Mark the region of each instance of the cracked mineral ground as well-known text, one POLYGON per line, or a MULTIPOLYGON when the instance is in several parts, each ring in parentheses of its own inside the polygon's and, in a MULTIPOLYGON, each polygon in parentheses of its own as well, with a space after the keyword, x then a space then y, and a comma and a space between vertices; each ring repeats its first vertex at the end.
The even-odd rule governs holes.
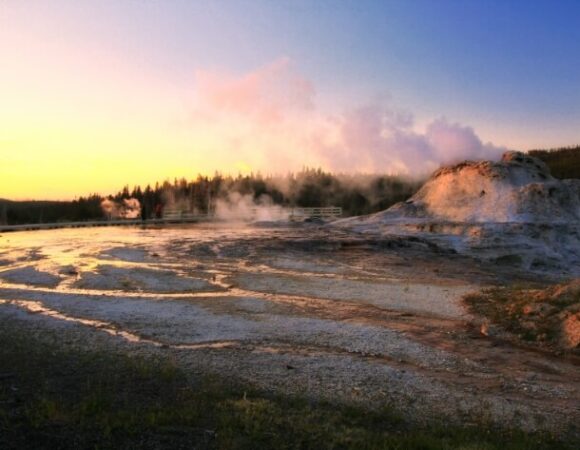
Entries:
POLYGON ((40 336, 44 333, 82 348, 112 348, 139 355, 168 354, 187 372, 224 375, 267 391, 374 407, 394 406, 411 421, 426 422, 443 418, 451 423, 479 423, 482 419, 500 426, 569 434, 580 420, 580 365, 576 354, 561 355, 520 344, 497 332, 481 333, 481 318, 469 313, 463 297, 487 287, 522 282, 539 286, 551 279, 456 253, 415 236, 370 237, 316 224, 253 226, 207 224, 156 228, 94 228, 8 233, 0 236, 0 321, 11 321, 40 336))

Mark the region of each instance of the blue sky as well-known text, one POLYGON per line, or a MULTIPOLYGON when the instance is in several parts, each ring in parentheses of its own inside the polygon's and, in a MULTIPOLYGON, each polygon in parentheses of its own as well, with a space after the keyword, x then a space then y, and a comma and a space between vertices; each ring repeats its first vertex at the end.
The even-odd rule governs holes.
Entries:
POLYGON ((321 95, 340 101, 342 96, 368 97, 388 92, 397 103, 427 120, 440 114, 485 130, 487 138, 515 146, 552 146, 577 143, 580 124, 580 1, 415 1, 293 2, 282 6, 279 2, 241 2, 224 14, 215 14, 217 28, 231 28, 230 38, 241 45, 231 49, 229 38, 220 45, 222 60, 210 61, 219 65, 229 58, 240 69, 266 61, 280 54, 288 55, 313 79, 321 95))
MULTIPOLYGON (((514 146, 552 146, 576 143, 579 138, 574 132, 580 125, 580 1, 453 0, 371 1, 260 1, 256 0, 226 1, 103 1, 37 2, 37 15, 54 18, 55 34, 60 30, 63 39, 70 39, 72 35, 113 48, 146 70, 156 70, 173 82, 186 82, 190 73, 197 68, 217 67, 237 72, 249 71, 282 56, 290 57, 302 73, 315 83, 320 103, 339 108, 344 102, 365 100, 376 95, 390 94, 395 102, 425 120, 441 115, 484 129, 486 138, 514 146)), ((27 13, 31 15, 31 2, 23 0, 27 13)))

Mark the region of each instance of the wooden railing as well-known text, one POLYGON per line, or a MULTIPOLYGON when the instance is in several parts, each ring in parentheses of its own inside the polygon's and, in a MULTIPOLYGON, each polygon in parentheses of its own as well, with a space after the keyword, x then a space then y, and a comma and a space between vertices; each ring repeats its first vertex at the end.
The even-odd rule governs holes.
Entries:
MULTIPOLYGON (((49 229, 89 227, 118 226, 175 223, 193 223, 213 220, 217 218, 212 214, 195 213, 174 209, 168 209, 164 211, 162 218, 142 220, 140 219, 121 219, 75 222, 41 223, 33 224, 11 225, 0 225, 0 232, 49 229)), ((342 214, 342 207, 315 207, 311 208, 288 208, 283 210, 287 213, 288 220, 295 221, 303 220, 310 218, 331 219, 340 217, 342 214)), ((256 207, 256 216, 259 209, 256 207)))
POLYGON ((342 207, 332 207, 316 207, 294 208, 291 209, 289 217, 290 220, 302 220, 306 218, 319 218, 324 219, 337 218, 342 216, 342 207))
MULTIPOLYGON (((295 221, 303 220, 309 218, 332 219, 342 216, 342 207, 297 207, 291 208, 271 207, 272 217, 278 217, 285 216, 288 220, 295 221)), ((163 213, 163 219, 170 221, 205 220, 217 217, 213 214, 208 214, 194 213, 183 210, 168 208, 163 213)), ((259 217, 261 212, 268 212, 261 208, 256 207, 251 209, 249 214, 244 214, 246 220, 250 215, 253 218, 259 217)))
MULTIPOLYGON (((149 219, 145 220, 137 219, 124 219, 102 220, 94 221, 72 222, 39 223, 33 224, 5 225, 0 225, 0 232, 38 230, 42 230, 66 228, 100 227, 119 226, 136 226, 150 224, 160 224, 158 225, 177 222, 188 222, 185 220, 175 220, 163 219, 149 219)), ((200 221, 200 219, 191 220, 189 221, 194 222, 200 221)))
POLYGON ((195 213, 188 211, 176 209, 169 209, 169 208, 165 210, 164 209, 162 217, 165 220, 179 220, 177 221, 202 220, 207 219, 213 217, 206 213, 195 213))

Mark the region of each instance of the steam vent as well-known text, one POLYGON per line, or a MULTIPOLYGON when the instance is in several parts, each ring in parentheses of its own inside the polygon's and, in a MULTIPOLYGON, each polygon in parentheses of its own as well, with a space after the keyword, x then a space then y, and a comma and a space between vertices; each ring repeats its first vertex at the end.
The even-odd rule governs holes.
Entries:
POLYGON ((552 177, 546 165, 540 160, 519 152, 506 152, 499 162, 484 161, 478 162, 467 161, 453 166, 444 167, 435 172, 416 194, 406 201, 399 203, 384 211, 372 215, 339 221, 336 225, 349 228, 360 233, 381 234, 414 235, 431 241, 446 249, 501 263, 517 263, 529 270, 549 271, 563 274, 580 274, 580 180, 559 180, 552 177))

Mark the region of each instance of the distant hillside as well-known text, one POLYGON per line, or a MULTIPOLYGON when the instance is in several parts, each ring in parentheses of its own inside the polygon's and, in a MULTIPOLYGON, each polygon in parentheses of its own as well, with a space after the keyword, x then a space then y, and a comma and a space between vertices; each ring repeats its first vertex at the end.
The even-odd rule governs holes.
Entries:
POLYGON ((580 178, 580 146, 576 146, 546 150, 532 150, 528 152, 531 156, 537 157, 545 162, 549 167, 553 176, 560 179, 571 178, 580 178))

